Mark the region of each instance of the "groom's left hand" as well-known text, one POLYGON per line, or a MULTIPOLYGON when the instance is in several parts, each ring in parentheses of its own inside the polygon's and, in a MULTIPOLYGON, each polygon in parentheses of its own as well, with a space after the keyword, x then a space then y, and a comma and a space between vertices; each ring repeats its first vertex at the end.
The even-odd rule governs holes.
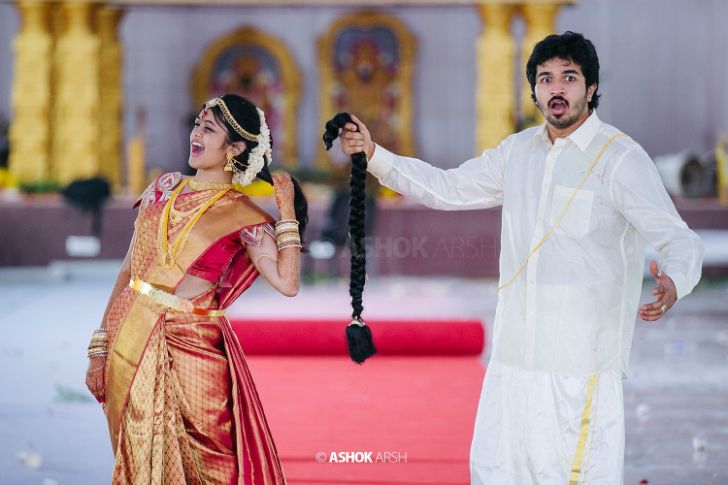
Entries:
POLYGON ((650 261, 649 270, 655 280, 656 287, 650 292, 657 298, 654 302, 643 305, 639 311, 640 317, 645 321, 656 321, 663 317, 666 312, 674 305, 677 300, 677 292, 673 281, 667 274, 659 270, 656 261, 650 261))

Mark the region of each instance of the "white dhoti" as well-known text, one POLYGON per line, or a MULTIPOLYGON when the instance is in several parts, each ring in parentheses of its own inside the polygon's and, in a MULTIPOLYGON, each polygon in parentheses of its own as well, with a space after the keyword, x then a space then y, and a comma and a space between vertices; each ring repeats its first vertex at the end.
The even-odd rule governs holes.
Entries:
POLYGON ((583 377, 563 376, 542 372, 533 372, 492 362, 486 372, 477 414, 470 459, 471 485, 619 485, 623 484, 624 422, 623 392, 621 372, 615 371, 583 377))

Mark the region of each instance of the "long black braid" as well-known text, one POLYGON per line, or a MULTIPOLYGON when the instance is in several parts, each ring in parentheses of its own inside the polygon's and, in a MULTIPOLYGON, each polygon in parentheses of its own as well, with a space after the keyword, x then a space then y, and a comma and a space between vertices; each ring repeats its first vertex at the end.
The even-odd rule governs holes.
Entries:
MULTIPOLYGON (((363 321, 361 316, 363 312, 362 298, 366 277, 365 220, 365 189, 367 162, 365 153, 359 152, 351 156, 352 164, 350 180, 351 201, 349 218, 351 263, 349 292, 351 297, 352 311, 352 321, 347 327, 346 332, 350 357, 359 365, 376 353, 370 329, 363 321)), ((330 149, 333 143, 346 123, 354 123, 348 113, 339 113, 326 124, 323 140, 326 150, 330 149)))

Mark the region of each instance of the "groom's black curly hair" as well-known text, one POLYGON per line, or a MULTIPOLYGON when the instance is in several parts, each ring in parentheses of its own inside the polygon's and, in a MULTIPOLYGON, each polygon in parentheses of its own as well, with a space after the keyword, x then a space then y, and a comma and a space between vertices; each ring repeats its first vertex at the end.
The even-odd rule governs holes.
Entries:
POLYGON ((598 85, 588 105, 590 111, 598 107, 600 95, 597 95, 599 79, 599 62, 596 50, 592 42, 585 38, 582 34, 567 31, 560 35, 555 34, 548 36, 536 44, 528 60, 526 67, 526 75, 532 91, 531 96, 532 100, 536 103, 535 89, 537 66, 556 57, 567 60, 579 65, 585 78, 587 88, 593 84, 598 85))

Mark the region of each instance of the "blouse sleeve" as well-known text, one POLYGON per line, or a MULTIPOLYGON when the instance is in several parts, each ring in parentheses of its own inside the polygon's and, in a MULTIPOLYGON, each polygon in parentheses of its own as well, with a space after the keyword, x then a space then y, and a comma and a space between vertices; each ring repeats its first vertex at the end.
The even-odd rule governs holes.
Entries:
POLYGON ((241 243, 245 246, 249 245, 258 246, 261 244, 264 234, 268 234, 275 239, 275 231, 272 225, 268 222, 244 227, 240 231, 240 237, 241 243))
POLYGON ((134 203, 133 208, 140 208, 140 211, 144 209, 149 205, 155 201, 155 197, 154 182, 149 185, 134 203))
POLYGON ((172 173, 165 173, 161 175, 151 183, 136 201, 133 207, 135 208, 139 207, 141 211, 151 204, 169 199, 175 187, 181 182, 182 178, 181 172, 174 172, 172 173))

